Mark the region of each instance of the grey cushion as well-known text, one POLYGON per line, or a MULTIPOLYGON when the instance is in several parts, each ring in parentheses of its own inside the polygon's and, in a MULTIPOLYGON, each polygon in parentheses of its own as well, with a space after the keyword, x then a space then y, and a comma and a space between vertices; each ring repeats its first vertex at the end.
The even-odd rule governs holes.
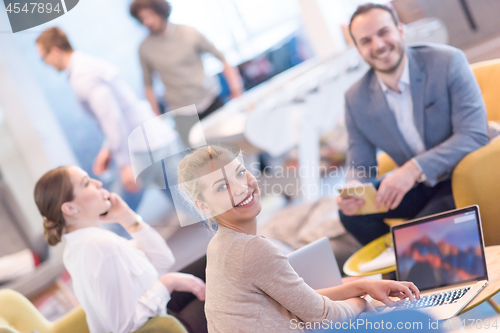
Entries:
POLYGON ((0 173, 0 231, 0 257, 18 252, 28 248, 38 254, 42 263, 37 267, 35 271, 13 281, 0 285, 0 288, 9 288, 17 291, 29 298, 37 295, 57 281, 57 280, 64 270, 63 264, 52 260, 48 260, 48 246, 42 234, 34 236, 21 210, 7 185, 1 178, 0 173))
POLYGON ((13 289, 24 295, 25 297, 30 298, 38 295, 43 291, 55 283, 64 271, 64 267, 63 264, 54 260, 47 260, 38 266, 37 269, 33 272, 15 280, 2 285, 0 287, 1 288, 13 289))

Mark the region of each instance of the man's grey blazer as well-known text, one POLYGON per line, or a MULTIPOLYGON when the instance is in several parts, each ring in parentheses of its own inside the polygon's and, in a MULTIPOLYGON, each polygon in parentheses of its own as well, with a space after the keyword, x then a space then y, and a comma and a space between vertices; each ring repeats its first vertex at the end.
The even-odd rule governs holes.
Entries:
POLYGON ((353 178, 361 179, 375 177, 359 171, 374 169, 377 164, 376 155, 378 149, 384 151, 400 166, 413 158, 418 162, 430 185, 433 186, 442 180, 449 178, 454 168, 463 157, 488 143, 486 112, 484 102, 478 85, 463 52, 453 47, 430 44, 406 47, 409 63, 410 81, 415 125, 424 143, 426 151, 415 157, 400 132, 394 114, 389 108, 382 89, 372 68, 346 92, 346 124, 348 132, 348 150, 346 166, 357 168, 353 178))

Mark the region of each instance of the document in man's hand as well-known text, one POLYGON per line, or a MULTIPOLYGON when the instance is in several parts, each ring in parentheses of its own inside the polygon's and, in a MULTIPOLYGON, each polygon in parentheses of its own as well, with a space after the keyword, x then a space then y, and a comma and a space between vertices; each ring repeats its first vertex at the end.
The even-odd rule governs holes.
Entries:
POLYGON ((377 194, 377 191, 372 183, 359 183, 357 184, 348 184, 344 187, 339 189, 340 194, 343 198, 354 197, 362 199, 366 202, 359 210, 355 215, 362 215, 380 213, 389 211, 383 204, 378 211, 375 206, 375 202, 377 194))

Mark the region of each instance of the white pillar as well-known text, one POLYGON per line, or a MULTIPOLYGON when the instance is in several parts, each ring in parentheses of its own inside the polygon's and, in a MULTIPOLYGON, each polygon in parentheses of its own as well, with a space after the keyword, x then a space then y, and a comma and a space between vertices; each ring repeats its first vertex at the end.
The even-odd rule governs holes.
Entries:
POLYGON ((40 87, 31 74, 28 67, 23 59, 24 55, 14 39, 14 34, 0 34, 0 167, 4 180, 9 186, 16 200, 35 234, 39 234, 42 230, 41 219, 33 199, 33 191, 37 180, 48 170, 59 165, 75 164, 76 160, 59 125, 48 104, 40 87))
POLYGON ((329 58, 336 54, 340 53, 346 49, 346 44, 342 33, 341 26, 344 18, 342 4, 337 0, 330 0, 326 1, 318 0, 298 0, 301 7, 303 22, 313 49, 317 57, 321 59, 329 58))
POLYGON ((305 109, 304 108, 301 113, 301 120, 299 126, 300 134, 300 138, 298 146, 298 160, 301 192, 302 198, 306 203, 317 200, 320 196, 320 139, 319 130, 314 120, 314 114, 305 109))

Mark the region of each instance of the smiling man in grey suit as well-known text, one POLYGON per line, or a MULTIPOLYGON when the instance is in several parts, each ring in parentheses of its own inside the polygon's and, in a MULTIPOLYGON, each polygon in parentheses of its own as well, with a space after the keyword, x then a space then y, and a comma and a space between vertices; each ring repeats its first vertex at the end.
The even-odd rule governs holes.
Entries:
POLYGON ((478 86, 463 52, 450 46, 427 45, 404 47, 404 30, 394 11, 385 5, 367 4, 359 7, 352 17, 349 27, 351 35, 360 54, 371 67, 364 77, 352 86, 346 93, 346 122, 349 139, 347 165, 350 169, 348 180, 371 181, 378 187, 376 206, 384 205, 390 209, 387 213, 364 215, 354 215, 364 204, 363 199, 338 197, 341 222, 363 245, 389 231, 389 227, 383 222, 383 218, 415 218, 454 208, 450 177, 454 168, 464 156, 488 143, 485 106, 478 86), (377 165, 376 154, 378 150, 385 151, 400 167, 379 181, 369 172, 377 165))

